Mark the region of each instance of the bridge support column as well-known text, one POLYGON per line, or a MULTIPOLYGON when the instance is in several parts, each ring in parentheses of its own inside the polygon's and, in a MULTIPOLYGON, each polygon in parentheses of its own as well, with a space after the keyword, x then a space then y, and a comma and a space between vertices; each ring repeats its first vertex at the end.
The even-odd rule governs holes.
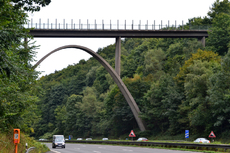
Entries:
POLYGON ((201 41, 203 47, 205 47, 205 36, 202 36, 204 37, 197 39, 200 41, 201 41))
POLYGON ((116 46, 115 53, 115 71, 120 78, 120 65, 121 51, 121 37, 116 37, 116 44, 115 48, 116 46))

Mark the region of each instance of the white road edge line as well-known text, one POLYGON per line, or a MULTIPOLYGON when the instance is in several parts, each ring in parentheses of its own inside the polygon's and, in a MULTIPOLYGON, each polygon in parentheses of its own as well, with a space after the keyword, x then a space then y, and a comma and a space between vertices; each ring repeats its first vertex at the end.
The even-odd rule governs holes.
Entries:
POLYGON ((49 150, 55 153, 62 153, 54 150, 53 150, 49 150))

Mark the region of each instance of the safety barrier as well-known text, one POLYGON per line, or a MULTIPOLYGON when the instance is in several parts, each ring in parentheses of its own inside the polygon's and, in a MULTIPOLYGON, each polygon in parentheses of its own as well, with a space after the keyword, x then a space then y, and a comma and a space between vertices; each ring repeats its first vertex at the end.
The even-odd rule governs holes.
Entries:
MULTIPOLYGON (((91 141, 93 140, 87 141, 79 141, 67 140, 66 143, 79 143, 96 144, 104 144, 121 145, 129 145, 146 146, 152 146, 169 147, 180 147, 192 149, 201 148, 207 148, 204 150, 217 149, 224 149, 224 151, 230 150, 230 145, 222 144, 212 144, 190 143, 179 143, 161 142, 146 142, 128 141, 91 141)), ((44 142, 53 142, 51 141, 41 141, 44 142)))
POLYGON ((74 22, 72 18, 70 23, 66 23, 66 22, 65 18, 61 23, 57 21, 57 19, 56 18, 54 23, 50 23, 50 19, 47 19, 47 22, 42 22, 40 18, 38 22, 34 23, 32 18, 24 27, 28 28, 39 29, 67 29, 86 30, 184 30, 184 28, 191 30, 207 30, 212 26, 210 25, 198 25, 184 24, 183 20, 181 24, 178 24, 176 20, 174 24, 170 24, 169 20, 167 24, 163 24, 163 21, 160 22, 160 24, 156 23, 154 19, 153 23, 149 23, 148 20, 145 24, 141 24, 141 19, 138 24, 133 22, 133 19, 131 23, 126 23, 126 19, 122 24, 118 19, 116 23, 112 23, 110 19, 110 23, 105 23, 103 19, 100 23, 95 20, 94 23, 89 23, 89 20, 87 20, 87 23, 83 23, 80 19, 78 22, 74 22))

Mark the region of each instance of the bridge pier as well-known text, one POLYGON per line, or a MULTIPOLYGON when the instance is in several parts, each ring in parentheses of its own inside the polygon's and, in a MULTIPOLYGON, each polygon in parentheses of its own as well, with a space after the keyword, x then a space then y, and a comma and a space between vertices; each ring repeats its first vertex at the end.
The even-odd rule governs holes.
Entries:
POLYGON ((202 37, 197 39, 200 41, 201 41, 203 47, 205 47, 205 36, 202 37))
POLYGON ((121 51, 121 37, 116 37, 116 44, 115 48, 116 46, 115 51, 115 71, 120 78, 120 65, 121 51))

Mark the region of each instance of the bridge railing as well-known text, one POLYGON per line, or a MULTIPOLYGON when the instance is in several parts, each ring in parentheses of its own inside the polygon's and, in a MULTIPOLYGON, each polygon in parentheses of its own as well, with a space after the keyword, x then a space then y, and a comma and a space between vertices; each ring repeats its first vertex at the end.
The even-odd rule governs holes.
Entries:
POLYGON ((47 22, 42 22, 40 18, 38 23, 34 23, 32 18, 30 21, 27 25, 23 25, 27 28, 42 29, 67 29, 86 30, 207 30, 212 26, 208 25, 195 25, 185 24, 184 25, 183 20, 181 24, 177 24, 176 20, 174 24, 170 24, 169 20, 167 24, 163 24, 162 20, 160 24, 156 24, 155 19, 152 24, 147 23, 143 24, 141 24, 140 20, 138 24, 134 24, 134 22, 126 24, 126 20, 123 24, 119 24, 119 19, 116 24, 109 22, 111 23, 104 23, 103 19, 101 23, 97 23, 96 20, 93 24, 88 22, 88 20, 87 19, 87 23, 81 23, 81 19, 80 21, 76 23, 71 20, 71 23, 66 23, 64 19, 62 23, 58 22, 57 23, 57 18, 54 23, 50 23, 48 18, 47 22))

